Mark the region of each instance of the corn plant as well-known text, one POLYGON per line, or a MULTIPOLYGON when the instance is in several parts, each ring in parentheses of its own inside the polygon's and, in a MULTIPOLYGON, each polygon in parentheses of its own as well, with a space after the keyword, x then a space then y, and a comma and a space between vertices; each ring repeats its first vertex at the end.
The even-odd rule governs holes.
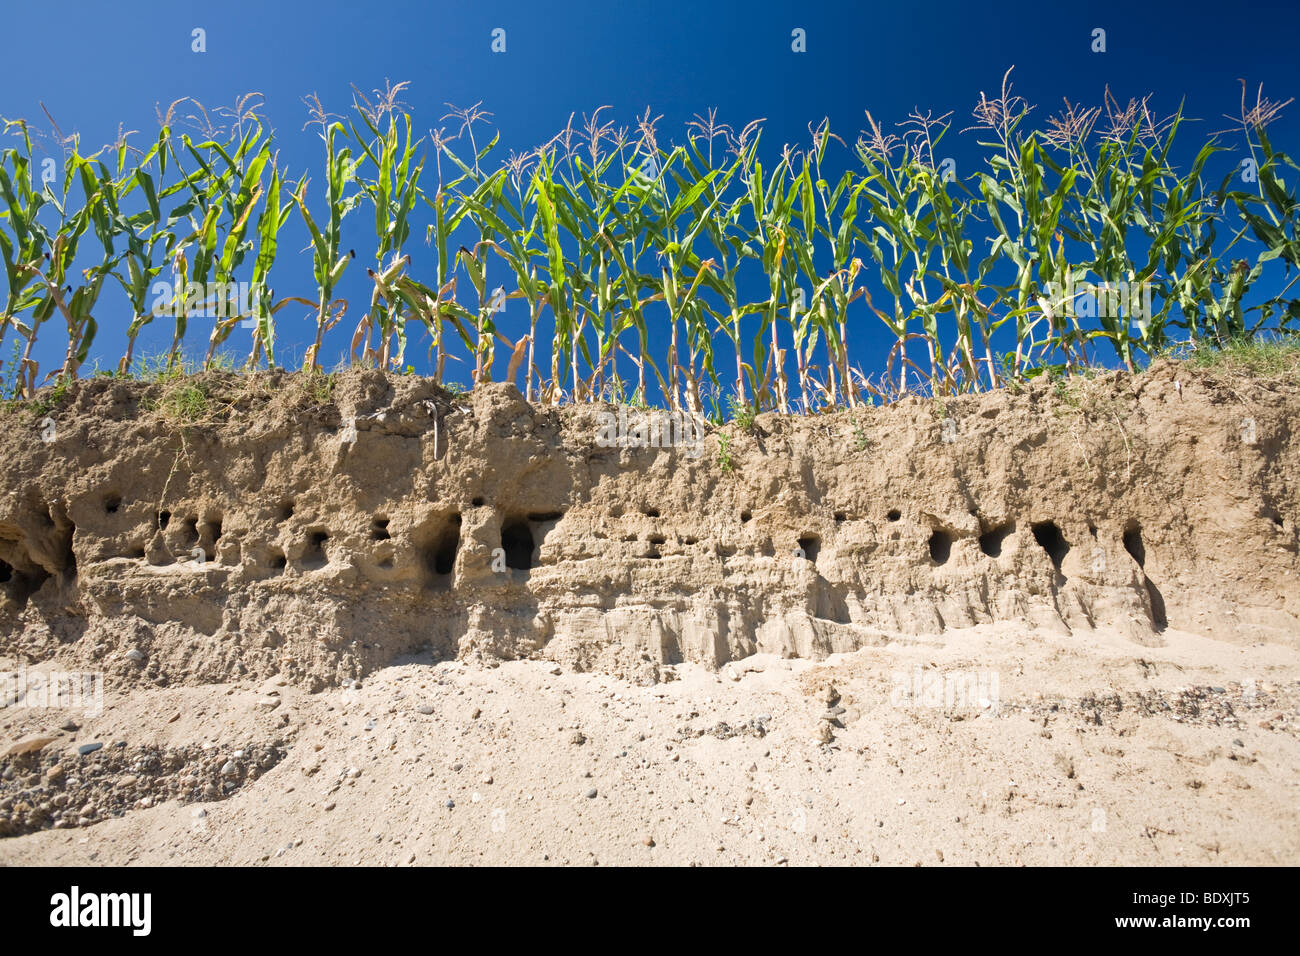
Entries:
POLYGON ((1038 129, 1029 128, 1030 106, 1012 93, 1008 74, 998 98, 981 97, 974 114, 986 165, 964 178, 946 175, 935 154, 952 123, 916 112, 890 134, 871 117, 851 151, 825 120, 772 161, 762 160, 757 122, 735 133, 711 113, 692 122, 684 144, 662 146, 648 110, 632 138, 596 113, 544 145, 493 167, 488 158, 500 136, 479 145, 480 108, 453 111, 470 151, 463 160, 440 129, 417 138, 414 119, 396 100, 406 83, 353 99, 357 117, 344 125, 310 100, 325 149, 321 196, 309 200, 309 177, 286 182, 273 134, 244 97, 227 131, 197 120, 203 136, 180 134, 170 109, 144 152, 119 141, 90 156, 62 137, 62 178, 37 186, 31 132, 22 120, 4 123, 20 142, 0 152, 0 252, 5 278, 0 344, 14 336, 13 389, 29 396, 39 385, 36 340, 50 318, 68 327, 58 379, 74 378, 99 341, 106 277, 120 285, 130 312, 119 370, 129 372, 143 328, 166 313, 176 319, 166 367, 179 368, 191 318, 216 310, 203 364, 213 366, 240 322, 254 326, 247 367, 275 366, 275 316, 291 302, 311 308, 315 333, 303 366, 318 369, 327 336, 346 315, 340 284, 355 253, 343 247, 342 220, 362 202, 374 215, 375 243, 366 310, 358 318, 346 353, 355 365, 403 367, 414 321, 427 331, 434 379, 443 383, 447 361, 468 357, 474 386, 498 375, 497 344, 507 349, 506 377, 525 369, 524 395, 547 403, 611 397, 643 404, 655 389, 670 408, 721 418, 728 396, 736 415, 860 405, 921 388, 936 396, 992 388, 1044 373, 1072 374, 1108 360, 1132 371, 1179 340, 1224 342, 1294 328, 1300 319, 1300 214, 1295 161, 1275 147, 1265 129, 1286 104, 1243 100, 1240 126, 1256 173, 1251 190, 1212 178, 1226 148, 1216 133, 1182 164, 1183 113, 1156 120, 1144 100, 1067 109, 1038 129), (282 227, 296 207, 310 236, 315 293, 299 288, 277 301, 269 285, 282 227), (887 338, 878 380, 850 361, 873 327, 887 338), (511 335, 502 308, 512 300, 527 305, 527 330, 511 335), (416 266, 409 237, 422 226, 433 257, 416 266), (1076 309, 1076 288, 1099 288, 1095 315, 1076 309), (1121 283, 1130 290, 1123 315, 1099 296, 1121 283), (233 295, 249 276, 257 308, 242 309, 233 295), (171 277, 171 297, 148 301, 156 282, 171 277), (734 354, 734 369, 719 368, 726 347, 734 354))
POLYGON ((113 229, 109 216, 114 185, 103 164, 79 154, 75 138, 66 144, 61 189, 57 194, 46 184, 38 196, 32 182, 31 143, 23 126, 24 156, 11 149, 9 158, 16 176, 1 183, 17 241, 4 241, 6 272, 12 271, 9 309, 14 311, 13 324, 26 341, 18 370, 21 392, 28 397, 36 391, 38 366, 32 355, 41 326, 57 312, 64 320, 68 332, 63 364, 54 376, 61 380, 73 378, 88 355, 98 329, 93 313, 105 280, 114 265, 113 229), (74 264, 81 240, 89 228, 100 241, 104 251, 99 264, 80 271, 80 279, 74 264), (47 203, 58 213, 58 224, 51 233, 36 218, 47 203), (73 179, 80 184, 83 205, 75 211, 69 207, 73 179), (30 307, 31 319, 26 324, 16 315, 30 307))
POLYGON ((315 338, 304 359, 304 368, 314 371, 318 369, 324 334, 341 320, 346 313, 347 301, 334 299, 333 291, 356 252, 341 250, 341 223, 344 216, 356 206, 362 194, 357 192, 347 195, 347 187, 355 181, 357 163, 353 161, 349 147, 335 148, 336 137, 345 132, 341 124, 322 120, 326 164, 325 187, 326 214, 324 231, 318 227, 306 204, 306 195, 309 179, 304 175, 290 195, 299 210, 310 235, 316 291, 315 338))
MULTIPOLYGON (((47 186, 36 189, 31 135, 25 120, 5 121, 4 132, 19 131, 24 149, 11 148, 0 153, 0 196, 6 204, 1 215, 14 235, 0 228, 0 251, 6 275, 6 293, 4 310, 0 317, 0 344, 12 325, 17 324, 19 333, 27 340, 27 352, 21 356, 16 354, 14 376, 16 392, 28 391, 35 371, 30 374, 27 364, 34 341, 34 328, 21 324, 19 316, 40 300, 31 290, 35 279, 32 268, 46 257, 52 240, 39 218, 43 206, 59 201, 47 186)), ((66 187, 62 201, 66 208, 66 187)))
POLYGON ((419 143, 413 140, 411 116, 403 113, 399 124, 395 97, 407 84, 399 83, 372 102, 358 91, 354 105, 365 130, 358 130, 355 123, 349 123, 355 141, 369 162, 370 176, 357 174, 357 184, 374 209, 376 242, 375 266, 367 271, 374 284, 370 307, 356 327, 351 348, 354 361, 399 369, 404 361, 406 342, 406 307, 396 288, 402 273, 409 265, 410 257, 402 250, 411 232, 411 217, 419 194, 419 183, 424 161, 415 159, 419 143), (371 345, 371 335, 378 334, 378 346, 371 345))

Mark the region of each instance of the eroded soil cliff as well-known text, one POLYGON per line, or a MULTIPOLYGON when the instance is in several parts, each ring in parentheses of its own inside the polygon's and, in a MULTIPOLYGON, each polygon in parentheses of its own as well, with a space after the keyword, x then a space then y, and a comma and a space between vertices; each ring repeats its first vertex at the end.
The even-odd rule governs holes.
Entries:
POLYGON ((0 657, 14 664, 44 662, 104 672, 109 682, 158 686, 278 677, 310 691, 335 686, 412 655, 485 660, 537 658, 650 683, 664 666, 688 661, 713 667, 757 653, 816 658, 892 641, 944 641, 955 629, 1004 620, 1081 635, 1104 625, 1138 645, 1160 645, 1165 627, 1226 641, 1300 645, 1300 452, 1292 432, 1300 391, 1285 382, 1237 379, 1163 362, 1140 376, 1104 375, 971 397, 903 400, 895 405, 800 418, 763 414, 749 427, 706 428, 697 447, 620 447, 597 440, 612 405, 532 406, 510 385, 489 385, 455 396, 420 378, 354 371, 326 380, 274 372, 250 378, 216 374, 162 384, 94 378, 41 405, 11 408, 0 416, 0 657))

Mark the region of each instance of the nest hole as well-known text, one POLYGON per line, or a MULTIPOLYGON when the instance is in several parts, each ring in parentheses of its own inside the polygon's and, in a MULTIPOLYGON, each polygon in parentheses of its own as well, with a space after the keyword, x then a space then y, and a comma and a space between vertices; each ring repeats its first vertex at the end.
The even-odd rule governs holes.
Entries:
POLYGON ((524 520, 516 519, 505 524, 501 532, 501 546, 505 554, 506 568, 517 570, 529 570, 533 567, 535 544, 529 524, 524 520))
POLYGON ((0 560, 0 591, 21 607, 25 607, 31 596, 40 590, 50 575, 45 569, 33 565, 30 570, 20 569, 3 560, 0 560))
POLYGON ((1001 555, 1005 539, 1015 531, 1015 522, 1008 522, 984 531, 979 537, 979 548, 987 556, 996 558, 1001 555))
POLYGON ((460 540, 461 516, 454 513, 447 516, 431 539, 422 548, 422 558, 433 585, 445 587, 454 571, 460 540))
POLYGON ((206 538, 214 545, 219 541, 223 533, 223 518, 218 516, 208 518, 203 527, 201 537, 206 538))
POLYGON ((317 569, 328 565, 328 556, 325 549, 325 545, 329 538, 328 532, 319 529, 308 532, 307 546, 302 559, 302 566, 307 569, 317 569))
POLYGON ((930 536, 928 544, 930 556, 936 565, 943 565, 950 559, 953 539, 951 534, 941 529, 935 529, 930 536))
POLYGON ((1032 532, 1036 541, 1048 554, 1056 571, 1060 573, 1064 559, 1070 550, 1070 545, 1055 522, 1048 521, 1032 524, 1032 532))
POLYGON ((1123 544, 1126 550, 1140 568, 1144 569, 1146 557, 1145 547, 1142 537, 1140 525, 1135 522, 1130 522, 1123 532, 1123 544))

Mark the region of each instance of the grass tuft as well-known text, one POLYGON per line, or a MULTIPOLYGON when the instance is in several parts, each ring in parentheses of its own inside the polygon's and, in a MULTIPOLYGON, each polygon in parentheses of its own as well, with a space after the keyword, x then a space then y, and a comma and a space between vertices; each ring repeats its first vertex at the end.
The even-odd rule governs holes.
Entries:
POLYGON ((1267 379, 1300 379, 1300 335, 1281 335, 1232 340, 1220 346, 1209 345, 1187 346, 1173 352, 1170 357, 1187 362, 1193 368, 1267 379))

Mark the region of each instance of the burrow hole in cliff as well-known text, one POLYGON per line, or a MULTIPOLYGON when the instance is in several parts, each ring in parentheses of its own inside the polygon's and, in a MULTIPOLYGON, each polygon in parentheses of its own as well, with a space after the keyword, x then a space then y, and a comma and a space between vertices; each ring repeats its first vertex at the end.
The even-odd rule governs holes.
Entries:
POLYGON ((38 567, 29 573, 20 572, 7 562, 0 560, 0 592, 24 608, 30 598, 45 582, 50 575, 43 569, 38 567))
POLYGON ((425 572, 425 583, 436 590, 451 586, 460 540, 462 519, 459 513, 453 512, 431 519, 415 537, 415 544, 425 572))
POLYGON ((1015 530, 1015 522, 1007 522, 984 531, 979 537, 979 548, 985 555, 995 558, 1001 555, 1004 542, 1015 530))
POLYGON ((1035 540, 1048 554, 1056 571, 1060 573, 1063 562, 1071 547, 1056 523, 1051 521, 1034 523, 1031 528, 1035 540))
POLYGON ((157 518, 157 527, 161 530, 165 530, 169 525, 171 517, 171 512, 163 510, 163 511, 158 512, 157 518))
POLYGON ((330 537, 327 531, 323 529, 313 529, 308 531, 307 544, 300 563, 304 569, 313 570, 325 567, 328 563, 328 557, 325 546, 330 537))
POLYGON ((106 514, 116 514, 122 503, 122 496, 114 492, 106 495, 104 501, 104 509, 106 514))
POLYGON ((1140 526, 1137 522, 1131 521, 1126 524, 1123 534, 1123 544, 1125 549, 1138 565, 1140 569, 1145 567, 1146 554, 1140 526))
POLYGON ((661 548, 666 542, 666 538, 662 535, 656 534, 652 534, 647 539, 649 547, 647 552, 646 557, 653 560, 658 560, 662 558, 662 553, 661 548))
MULTIPOLYGON (((222 519, 220 515, 206 517, 201 524, 199 517, 189 517, 184 520, 175 541, 177 547, 176 560, 182 562, 190 560, 194 557, 193 551, 201 550, 205 561, 213 561, 216 555, 216 544, 222 534, 222 519)), ((165 511, 159 514, 159 528, 166 528, 170 522, 171 515, 165 511)))
POLYGON ((891 509, 887 514, 887 520, 891 522, 898 522, 901 518, 901 512, 896 509, 891 509))
POLYGON ((68 517, 61 504, 56 512, 52 512, 48 503, 44 508, 44 522, 57 533, 58 549, 58 571, 64 580, 71 580, 77 576, 77 563, 73 543, 77 527, 68 517))
POLYGON ((474 507, 481 507, 484 505, 485 499, 481 496, 475 496, 470 503, 474 507))
POLYGON ((1131 519, 1125 526, 1122 539, 1125 549, 1143 571, 1143 582, 1150 604, 1153 625, 1158 631, 1166 629, 1168 623, 1166 605, 1162 594, 1157 586, 1145 572, 1146 551, 1142 537, 1140 524, 1131 519))
POLYGON ((215 555, 215 549, 223 534, 223 517, 217 514, 208 516, 200 529, 200 540, 205 550, 210 552, 208 556, 210 561, 215 555))
POLYGON ((804 558, 811 563, 816 563, 820 548, 820 541, 819 537, 813 534, 806 534, 798 539, 797 544, 804 558))
POLYGON ((295 509, 295 502, 287 499, 280 502, 277 506, 275 519, 277 524, 282 523, 293 516, 295 509))
POLYGON ((287 567, 287 560, 285 554, 279 548, 271 548, 269 556, 269 567, 277 573, 281 572, 287 567))
POLYGON ((503 523, 501 534, 501 547, 505 555, 506 568, 517 570, 529 570, 533 567, 535 544, 530 525, 525 518, 512 518, 503 523))
POLYGON ((752 514, 749 510, 745 510, 740 513, 740 519, 742 523, 746 523, 752 519, 752 514))
POLYGON ((836 511, 834 514, 834 521, 837 523, 842 523, 846 520, 847 516, 846 512, 842 511, 836 511))
POLYGON ((26 550, 19 542, 0 539, 0 552, 6 556, 0 559, 0 594, 15 602, 21 607, 25 607, 30 597, 37 592, 50 576, 49 572, 32 561, 26 550))
POLYGON ((658 508, 646 507, 641 510, 644 516, 652 518, 660 518, 660 512, 658 508))
POLYGON ((372 540, 378 541, 389 540, 391 536, 388 529, 389 525, 389 518, 382 515, 377 515, 372 520, 370 533, 372 540))
POLYGON ((945 564, 950 559, 953 540, 952 534, 942 529, 935 529, 930 536, 928 544, 931 558, 937 566, 945 564))

